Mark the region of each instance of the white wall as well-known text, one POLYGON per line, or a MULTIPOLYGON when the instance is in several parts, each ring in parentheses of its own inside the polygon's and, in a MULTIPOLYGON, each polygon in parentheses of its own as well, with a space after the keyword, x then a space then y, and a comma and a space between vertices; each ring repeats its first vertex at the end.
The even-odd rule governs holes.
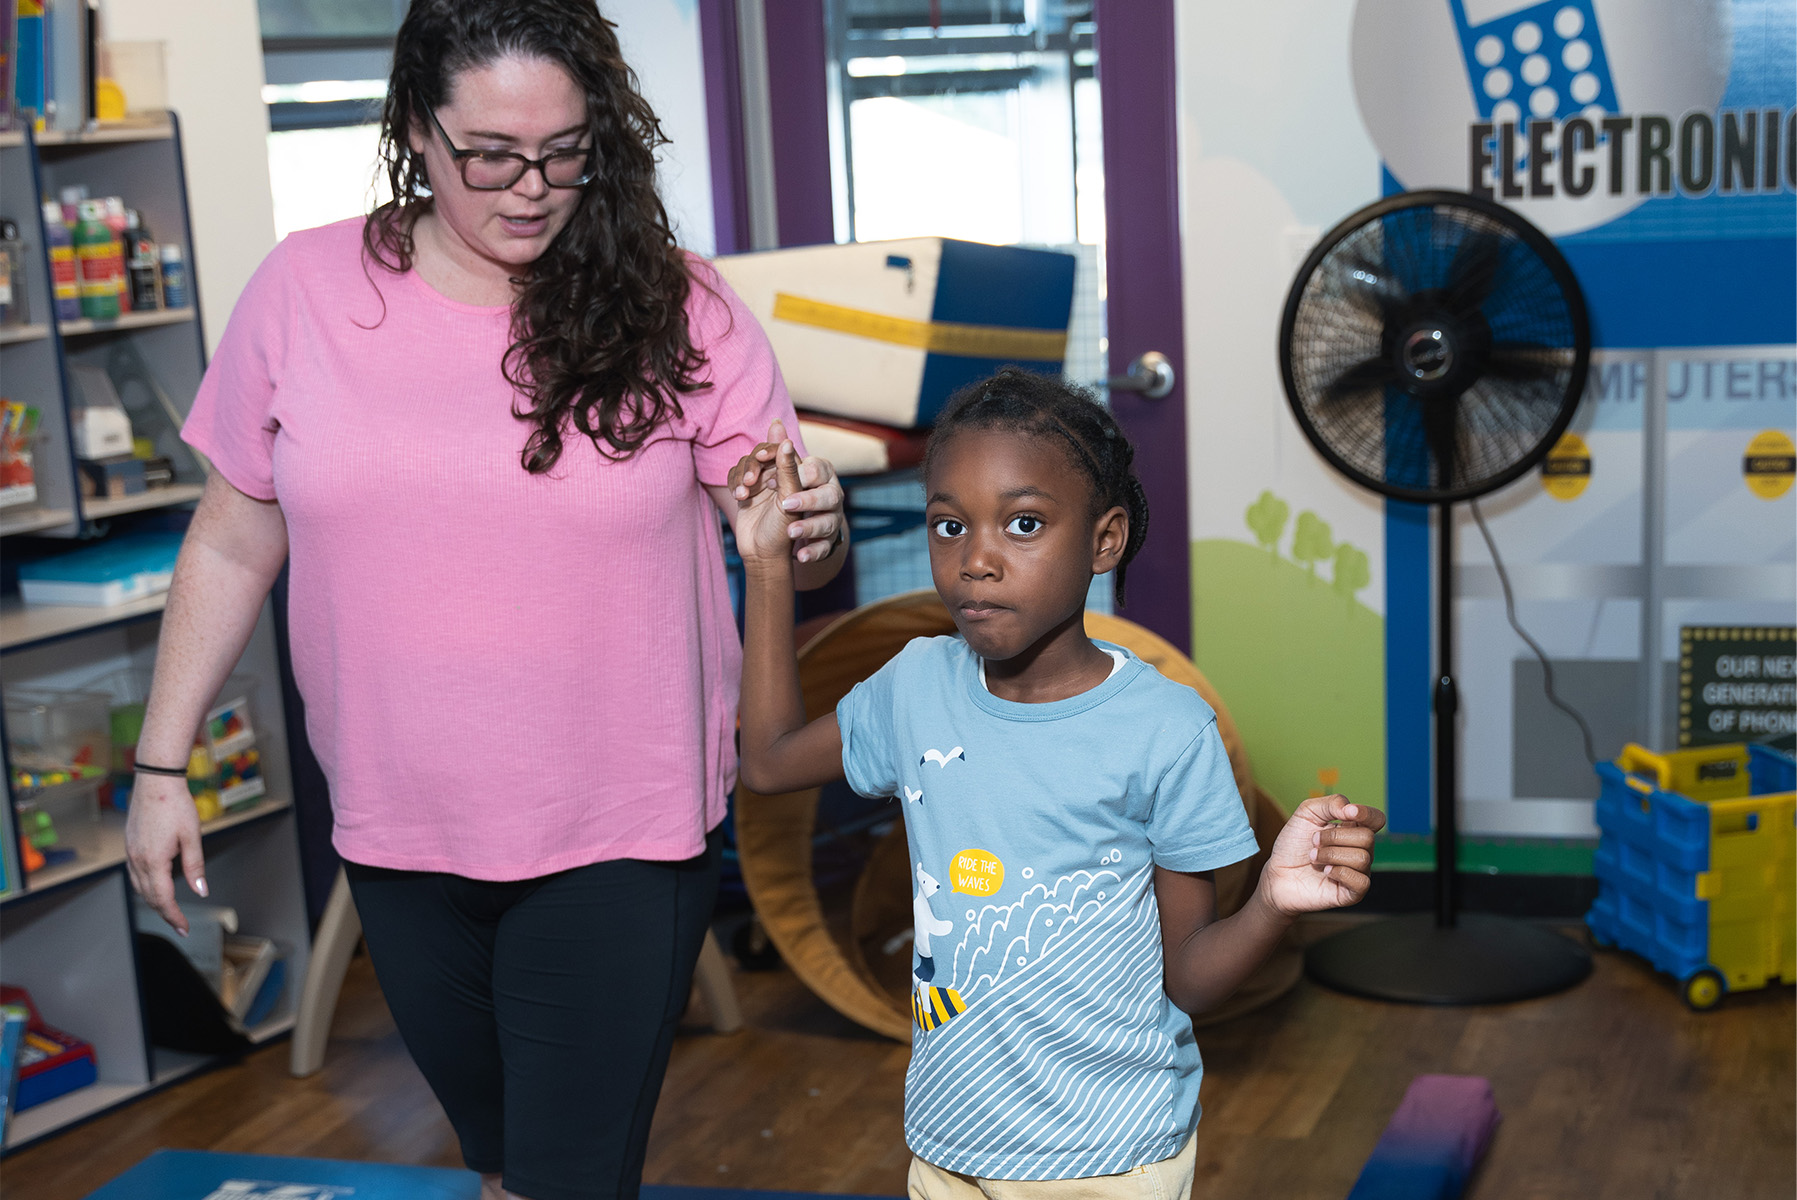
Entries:
MULTIPOLYGON (((243 286, 276 241, 267 154, 268 118, 261 94, 264 78, 259 25, 254 0, 104 0, 104 36, 120 41, 162 41, 166 48, 169 104, 181 118, 195 244, 193 251, 208 344, 215 346, 243 286)), ((715 247, 704 81, 696 0, 607 0, 602 9, 618 26, 625 53, 673 143, 664 150, 661 174, 663 196, 682 244, 709 256, 715 247)))
POLYGON ((1352 6, 1337 0, 1288 0, 1275 4, 1187 0, 1176 10, 1191 553, 1194 579, 1194 658, 1228 701, 1262 784, 1289 807, 1311 794, 1337 790, 1377 806, 1385 802, 1384 666, 1384 515, 1379 499, 1347 482, 1312 449, 1289 412, 1279 371, 1276 342, 1290 279, 1323 229, 1380 193, 1379 161, 1355 108, 1345 49, 1352 6), (1349 595, 1335 593, 1331 563, 1296 564, 1294 534, 1302 513, 1326 521, 1335 541, 1366 554, 1367 582, 1349 595), (1287 505, 1288 513, 1275 553, 1258 545, 1246 514, 1265 490, 1287 505))
POLYGON ((165 43, 169 103, 181 121, 194 241, 193 255, 203 319, 209 345, 215 348, 230 312, 251 274, 276 242, 267 159, 268 118, 260 93, 264 80, 259 24, 254 0, 104 0, 104 37, 121 41, 161 41, 165 43))
POLYGON ((638 75, 642 91, 672 142, 662 150, 659 177, 661 194, 681 246, 710 257, 716 246, 703 65, 696 0, 601 0, 600 9, 606 17, 616 23, 625 58, 638 75))

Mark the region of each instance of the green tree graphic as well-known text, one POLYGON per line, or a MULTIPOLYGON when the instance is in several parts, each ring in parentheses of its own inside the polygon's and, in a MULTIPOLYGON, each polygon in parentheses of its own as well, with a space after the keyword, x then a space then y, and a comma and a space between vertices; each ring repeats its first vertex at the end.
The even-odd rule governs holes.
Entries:
POLYGON ((1350 543, 1342 542, 1335 548, 1332 588, 1346 599, 1352 601, 1355 592, 1371 583, 1368 556, 1350 543))
POLYGON ((1330 558, 1335 549, 1330 526, 1313 512, 1306 510, 1299 515, 1296 525, 1290 554, 1293 560, 1305 565, 1314 579, 1316 563, 1330 558))
POLYGON ((1263 490, 1256 502, 1245 511, 1246 523, 1255 536, 1260 545, 1276 556, 1278 543, 1283 533, 1289 514, 1289 506, 1269 490, 1263 490))

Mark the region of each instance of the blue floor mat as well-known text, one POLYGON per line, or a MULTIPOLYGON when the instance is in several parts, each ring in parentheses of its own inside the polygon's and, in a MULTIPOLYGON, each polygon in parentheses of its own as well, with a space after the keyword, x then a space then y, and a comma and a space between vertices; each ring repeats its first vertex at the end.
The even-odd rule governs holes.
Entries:
MULTIPOLYGON (((479 1178, 469 1171, 348 1161, 175 1150, 161 1150, 90 1195, 87 1200, 479 1200, 479 1178)), ((643 1200, 830 1200, 821 1194, 724 1188, 648 1186, 642 1188, 643 1200)), ((833 1200, 869 1200, 865 1197, 840 1197, 833 1200)))

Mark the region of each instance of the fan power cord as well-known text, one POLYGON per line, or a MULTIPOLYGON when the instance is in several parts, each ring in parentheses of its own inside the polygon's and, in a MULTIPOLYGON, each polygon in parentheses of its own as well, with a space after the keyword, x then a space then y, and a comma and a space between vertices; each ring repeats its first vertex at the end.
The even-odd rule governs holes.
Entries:
POLYGON ((1572 706, 1561 698, 1556 692, 1551 661, 1542 648, 1522 627, 1517 619, 1513 589, 1502 559, 1477 501, 1472 499, 1468 504, 1495 566, 1503 593, 1507 619, 1510 626, 1535 654, 1542 666, 1544 692, 1550 704, 1562 711, 1577 725, 1581 735, 1587 760, 1595 767, 1598 761, 1595 751, 1593 734, 1585 718, 1572 706))

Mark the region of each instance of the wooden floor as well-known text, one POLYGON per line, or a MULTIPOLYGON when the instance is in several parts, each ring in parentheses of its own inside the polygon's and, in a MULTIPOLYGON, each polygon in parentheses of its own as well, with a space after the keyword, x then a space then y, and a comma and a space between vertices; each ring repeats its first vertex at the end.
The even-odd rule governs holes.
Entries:
MULTIPOLYGON (((1602 952, 1593 979, 1563 996, 1492 1009, 1431 1009, 1386 1005, 1336 995, 1305 983, 1274 1007, 1199 1034, 1206 1064, 1196 1197, 1342 1200, 1412 1077, 1434 1071, 1490 1077, 1505 1118, 1470 1200, 1790 1200, 1797 1192, 1793 991, 1787 987, 1733 996, 1711 1015, 1687 1013, 1667 981, 1628 956, 1602 952)), ((737 976, 748 1029, 724 1039, 696 1024, 679 1041, 656 1121, 646 1176, 651 1182, 901 1195, 908 1158, 901 1136, 901 1092, 908 1050, 850 1027, 782 970, 737 976)), ((76 1200, 161 1146, 459 1166, 449 1128, 400 1044, 365 958, 353 963, 323 1073, 302 1082, 287 1077, 284 1043, 162 1092, 9 1158, 0 1167, 0 1193, 8 1200, 76 1200)))

